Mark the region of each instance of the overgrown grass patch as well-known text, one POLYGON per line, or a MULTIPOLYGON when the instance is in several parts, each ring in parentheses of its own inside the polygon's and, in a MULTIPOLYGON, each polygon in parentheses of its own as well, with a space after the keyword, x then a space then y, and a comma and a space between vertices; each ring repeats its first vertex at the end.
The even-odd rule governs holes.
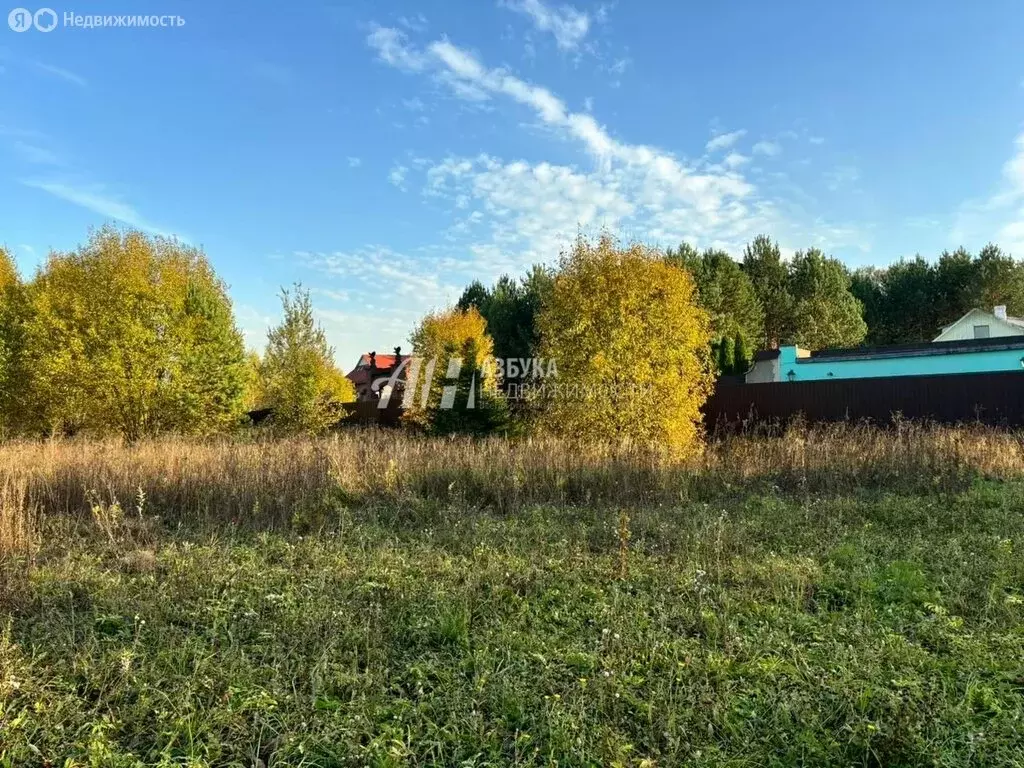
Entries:
POLYGON ((10 610, 0 636, 0 766, 44 766, 639 765, 1019 765, 1024 733, 1024 484, 979 482, 959 492, 827 494, 767 492, 723 495, 718 501, 627 506, 527 505, 512 512, 427 501, 324 504, 315 530, 300 518, 292 529, 260 533, 241 526, 128 527, 114 539, 66 519, 51 519, 24 597, 10 610))

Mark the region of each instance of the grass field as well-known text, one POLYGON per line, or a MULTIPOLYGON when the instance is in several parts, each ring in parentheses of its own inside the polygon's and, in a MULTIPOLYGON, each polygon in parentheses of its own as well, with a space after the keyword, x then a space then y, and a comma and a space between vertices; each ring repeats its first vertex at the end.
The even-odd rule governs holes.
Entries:
POLYGON ((0 589, 0 766, 105 766, 696 765, 1023 765, 1024 734, 1024 442, 1013 434, 907 426, 890 434, 865 429, 795 430, 781 438, 731 438, 683 465, 643 451, 535 443, 422 441, 361 432, 338 439, 271 443, 15 444, 0 447, 0 537, 4 561, 0 589))

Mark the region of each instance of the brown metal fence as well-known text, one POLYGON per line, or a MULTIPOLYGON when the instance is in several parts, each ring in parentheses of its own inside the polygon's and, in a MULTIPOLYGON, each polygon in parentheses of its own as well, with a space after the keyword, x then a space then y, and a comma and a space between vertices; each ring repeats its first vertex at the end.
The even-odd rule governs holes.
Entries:
POLYGON ((869 420, 883 425, 892 423, 894 414, 910 419, 930 420, 943 423, 977 422, 1015 427, 1024 425, 1024 370, 996 373, 911 376, 749 384, 721 380, 704 408, 705 422, 709 429, 737 428, 765 422, 785 422, 800 414, 809 422, 869 420))
POLYGON ((401 402, 401 397, 391 397, 386 408, 381 409, 377 401, 346 403, 342 405, 346 415, 339 425, 357 425, 366 426, 375 425, 391 427, 399 426, 402 413, 401 402))

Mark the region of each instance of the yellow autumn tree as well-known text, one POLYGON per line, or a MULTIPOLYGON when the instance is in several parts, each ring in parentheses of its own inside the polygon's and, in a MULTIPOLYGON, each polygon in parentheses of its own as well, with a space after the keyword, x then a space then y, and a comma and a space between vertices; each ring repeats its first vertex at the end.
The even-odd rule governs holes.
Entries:
POLYGON ((497 380, 488 374, 486 363, 493 355, 493 341, 487 332, 486 322, 475 306, 464 310, 454 308, 428 314, 423 318, 410 337, 415 357, 416 379, 413 390, 404 401, 409 405, 403 417, 406 422, 426 429, 439 428, 443 431, 487 431, 490 418, 501 418, 493 412, 497 380), (455 387, 456 397, 451 407, 441 408, 444 387, 455 387), (473 407, 469 409, 480 413, 467 413, 466 404, 470 398, 470 390, 473 391, 473 407), (422 387, 428 386, 426 402, 422 396, 422 387))
POLYGON ((0 245, 0 291, 4 291, 9 287, 19 282, 18 273, 12 254, 5 248, 0 245))
POLYGON ((540 399, 539 428, 562 434, 600 440, 626 441, 663 446, 677 456, 697 450, 701 434, 701 408, 711 390, 713 378, 709 356, 710 326, 708 314, 698 305, 694 283, 688 271, 666 262, 661 252, 640 244, 623 246, 606 234, 595 243, 581 237, 561 258, 553 289, 540 314, 541 355, 557 365, 558 378, 545 380, 540 399))
POLYGON ((178 241, 107 227, 93 233, 87 243, 71 253, 52 253, 36 278, 24 288, 25 313, 21 362, 25 384, 19 417, 24 431, 119 434, 131 441, 156 432, 210 433, 231 427, 240 417, 245 386, 243 341, 235 325, 228 293, 201 251, 178 241))
POLYGON ((22 288, 13 256, 4 248, 0 246, 0 436, 6 433, 10 427, 12 415, 17 411, 17 396, 19 391, 17 367, 19 363, 21 342, 21 324, 23 320, 22 288))

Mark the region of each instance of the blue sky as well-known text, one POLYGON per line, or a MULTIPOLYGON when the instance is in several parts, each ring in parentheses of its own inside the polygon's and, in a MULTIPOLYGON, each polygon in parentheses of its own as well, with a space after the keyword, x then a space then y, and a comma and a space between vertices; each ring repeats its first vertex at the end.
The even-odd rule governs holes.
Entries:
POLYGON ((346 370, 360 352, 406 344, 409 330, 423 312, 454 301, 468 281, 551 261, 579 227, 590 233, 602 227, 665 246, 685 240, 738 253, 753 235, 767 231, 789 251, 817 245, 854 266, 994 241, 1024 258, 1024 17, 1018 0, 963 2, 599 2, 540 0, 302 3, 156 1, 82 2, 73 6, 50 5, 59 14, 178 14, 184 27, 0 31, 0 236, 29 274, 50 249, 74 248, 90 228, 111 220, 201 244, 231 289, 240 326, 257 349, 278 313, 278 287, 300 281, 311 289, 322 322, 346 370))

